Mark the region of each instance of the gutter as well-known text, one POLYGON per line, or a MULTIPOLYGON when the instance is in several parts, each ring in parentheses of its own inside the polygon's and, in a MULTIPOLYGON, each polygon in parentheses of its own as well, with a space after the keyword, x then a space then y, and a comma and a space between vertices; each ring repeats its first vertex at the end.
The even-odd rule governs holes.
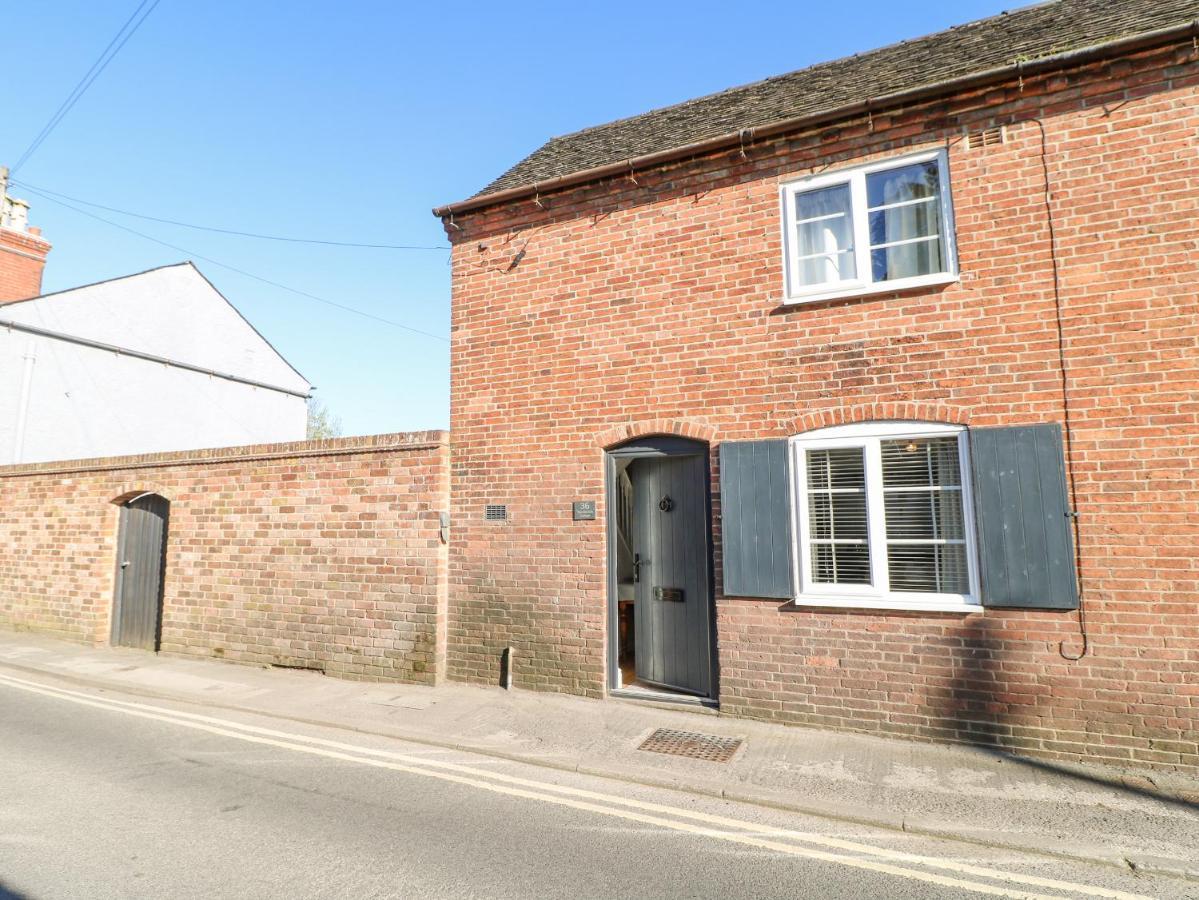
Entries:
POLYGON ((1047 70, 1165 44, 1174 39, 1199 35, 1199 18, 1186 23, 1057 54, 1026 62, 1018 62, 927 85, 870 98, 826 111, 783 119, 763 126, 741 129, 681 146, 630 158, 459 201, 432 209, 433 214, 442 218, 521 198, 561 189, 615 175, 628 175, 638 170, 729 147, 742 146, 747 141, 882 111, 886 108, 929 99, 1047 70))
POLYGON ((207 368, 139 351, 7 320, 0 320, 0 328, 71 343, 82 346, 105 351, 167 366, 206 375, 224 380, 273 391, 305 399, 311 396, 310 392, 302 392, 207 368))

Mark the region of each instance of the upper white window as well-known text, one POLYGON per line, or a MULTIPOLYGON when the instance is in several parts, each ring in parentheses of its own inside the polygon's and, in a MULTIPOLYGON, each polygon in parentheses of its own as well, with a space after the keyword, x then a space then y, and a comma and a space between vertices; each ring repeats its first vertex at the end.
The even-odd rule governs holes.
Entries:
POLYGON ((946 283, 958 277, 946 154, 943 149, 798 180, 782 186, 784 241, 787 299, 798 302, 946 283))
POLYGON ((793 438, 793 455, 799 596, 795 600, 801 604, 959 610, 975 607, 978 597, 966 433, 961 427, 907 422, 885 422, 823 429, 793 438))

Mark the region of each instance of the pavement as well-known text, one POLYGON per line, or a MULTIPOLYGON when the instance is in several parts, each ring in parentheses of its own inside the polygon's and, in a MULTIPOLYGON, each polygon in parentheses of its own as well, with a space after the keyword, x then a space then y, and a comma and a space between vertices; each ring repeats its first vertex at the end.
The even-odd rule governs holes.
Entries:
POLYGON ((88 647, 27 633, 0 632, 0 674, 37 676, 64 687, 72 685, 201 706, 475 754, 563 772, 677 791, 916 836, 951 840, 1199 882, 1199 778, 1023 759, 981 748, 938 745, 747 721, 703 710, 617 699, 599 701, 569 696, 454 684, 437 687, 342 681, 309 672, 247 667, 216 661, 162 656, 133 650, 88 647), (657 754, 637 749, 645 737, 660 727, 742 739, 743 743, 732 760, 722 763, 657 754))

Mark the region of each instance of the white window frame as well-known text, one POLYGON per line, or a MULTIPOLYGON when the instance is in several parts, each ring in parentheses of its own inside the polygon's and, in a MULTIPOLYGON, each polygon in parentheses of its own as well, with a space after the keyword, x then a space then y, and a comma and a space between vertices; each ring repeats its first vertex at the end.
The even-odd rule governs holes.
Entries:
POLYGON ((957 612, 976 612, 981 609, 967 430, 961 426, 932 423, 891 421, 866 423, 820 429, 790 438, 792 477, 792 515, 796 546, 793 556, 794 582, 800 589, 792 603, 801 606, 840 607, 957 612), (887 563, 884 508, 882 500, 881 440, 914 439, 957 436, 969 591, 965 594, 890 591, 887 563), (865 455, 867 525, 872 581, 870 585, 833 585, 812 583, 808 553, 810 532, 806 499, 806 450, 861 447, 865 455))
POLYGON ((780 187, 784 285, 784 303, 796 304, 943 285, 958 281, 959 275, 947 152, 943 149, 937 149, 784 182, 780 187), (873 281, 869 237, 869 222, 866 178, 869 174, 935 160, 938 167, 941 234, 946 271, 886 281, 873 281), (804 286, 799 278, 798 259, 794 251, 796 238, 795 196, 805 192, 845 184, 850 186, 856 279, 804 286))

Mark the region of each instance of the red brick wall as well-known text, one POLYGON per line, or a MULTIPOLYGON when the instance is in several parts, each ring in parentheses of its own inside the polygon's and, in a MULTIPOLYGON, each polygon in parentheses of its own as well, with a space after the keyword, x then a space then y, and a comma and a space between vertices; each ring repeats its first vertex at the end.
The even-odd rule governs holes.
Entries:
MULTIPOLYGON (((824 424, 875 418, 926 419, 980 425, 1062 422, 1065 418, 1045 177, 1048 170, 1056 239, 1090 652, 1080 660, 1079 616, 1072 612, 987 611, 969 615, 797 609, 781 602, 717 596, 721 710, 745 716, 906 736, 996 744, 1046 756, 1199 770, 1199 477, 1194 466, 1199 450, 1199 57, 1190 43, 989 89, 749 146, 745 160, 735 151, 567 190, 456 216, 454 228, 452 398, 454 539, 450 555, 449 675, 459 680, 494 681, 503 647, 514 646, 516 686, 597 695, 605 692, 605 575, 603 447, 639 433, 685 433, 712 440, 782 437, 824 424), (950 287, 795 306, 782 305, 779 182, 835 165, 936 146, 949 150, 962 279, 950 287), (1006 144, 969 150, 964 130, 1007 124, 1006 144), (570 501, 595 499, 601 512, 595 522, 571 522, 570 501), (483 522, 484 503, 509 503, 511 522, 483 522)), ((714 515, 718 581, 720 516, 717 492, 714 515)))
POLYGON ((0 228, 0 306, 5 302, 33 297, 41 293, 42 278, 46 257, 50 249, 49 243, 34 235, 0 228))
POLYGON ((114 500, 151 490, 170 500, 162 638, 163 652, 217 657, 238 662, 308 667, 345 677, 434 682, 443 668, 446 570, 439 518, 448 500, 448 446, 445 432, 423 432, 0 468, 0 624, 88 642, 107 642, 110 629, 119 509, 114 500))

